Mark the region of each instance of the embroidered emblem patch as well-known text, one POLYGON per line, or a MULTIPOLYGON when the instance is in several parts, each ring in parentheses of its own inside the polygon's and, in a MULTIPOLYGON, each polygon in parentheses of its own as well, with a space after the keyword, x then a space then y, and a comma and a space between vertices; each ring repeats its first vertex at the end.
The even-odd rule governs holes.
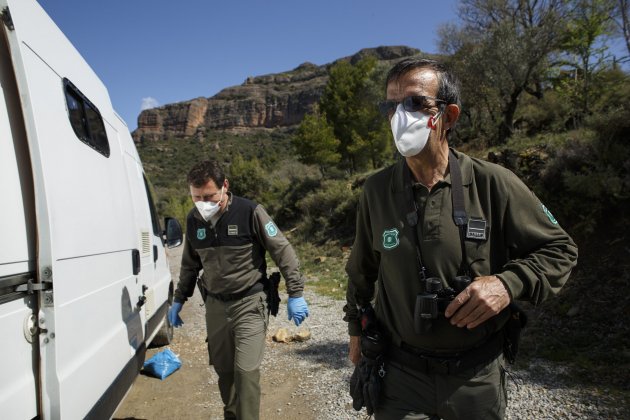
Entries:
POLYGON ((270 237, 274 237, 278 234, 278 230, 274 223, 271 221, 265 225, 265 229, 268 236, 270 237))
POLYGON ((204 228, 199 228, 197 231, 197 239, 202 240, 206 238, 206 229, 204 228))
POLYGON ((237 236, 238 234, 238 225, 228 225, 228 236, 237 236))
POLYGON ((543 210, 547 217, 548 217, 552 224, 557 225, 558 223, 558 222, 552 214, 546 207, 545 205, 541 204, 543 210))
POLYGON ((399 231, 395 228, 387 230, 386 229, 383 233, 383 246, 384 248, 389 250, 394 248, 398 246, 399 244, 399 237, 398 239, 399 231))

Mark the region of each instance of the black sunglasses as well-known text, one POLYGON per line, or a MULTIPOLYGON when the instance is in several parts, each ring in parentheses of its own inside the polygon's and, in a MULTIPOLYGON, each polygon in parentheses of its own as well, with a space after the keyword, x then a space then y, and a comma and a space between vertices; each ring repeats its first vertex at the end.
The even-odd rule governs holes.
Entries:
POLYGON ((446 101, 428 96, 421 96, 418 95, 414 96, 409 96, 403 99, 401 102, 389 100, 383 101, 378 104, 380 113, 387 117, 391 117, 396 110, 398 104, 402 103, 404 109, 408 112, 415 112, 429 109, 437 105, 440 111, 442 111, 446 105, 446 101))

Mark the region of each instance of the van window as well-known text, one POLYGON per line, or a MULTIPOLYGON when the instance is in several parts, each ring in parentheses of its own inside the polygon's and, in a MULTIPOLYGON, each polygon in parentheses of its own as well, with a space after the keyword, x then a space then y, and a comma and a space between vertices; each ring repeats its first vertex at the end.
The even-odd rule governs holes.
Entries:
POLYGON ((153 189, 151 184, 149 180, 143 174, 144 182, 149 204, 150 211, 151 215, 153 232, 155 236, 162 237, 162 231, 159 220, 152 193, 153 189))
POLYGON ((68 79, 64 78, 63 81, 69 119, 75 133, 81 141, 106 157, 110 156, 110 148, 101 114, 98 110, 68 79))

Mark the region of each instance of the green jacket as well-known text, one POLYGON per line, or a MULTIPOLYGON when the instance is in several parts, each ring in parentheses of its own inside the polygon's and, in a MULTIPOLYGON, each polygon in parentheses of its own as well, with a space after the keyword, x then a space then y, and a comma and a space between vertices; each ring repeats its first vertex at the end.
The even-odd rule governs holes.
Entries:
MULTIPOLYGON (((366 180, 358 207, 355 241, 346 268, 349 278, 346 312, 350 335, 360 335, 360 326, 357 320, 357 304, 364 305, 375 298, 375 309, 379 322, 387 330, 395 344, 405 343, 432 352, 451 352, 469 349, 478 345, 503 326, 509 315, 506 310, 472 330, 452 326, 443 316, 434 322, 432 333, 419 335, 414 332, 413 314, 417 295, 423 291, 419 278, 416 244, 412 235, 418 233, 423 261, 429 276, 440 277, 446 286, 458 273, 462 258, 459 231, 452 218, 451 173, 429 191, 419 183, 413 186, 415 200, 419 209, 419 224, 412 228, 406 220, 409 207, 403 185, 404 159, 377 173, 366 180)), ((537 198, 511 171, 500 166, 455 152, 461 167, 465 206, 469 218, 478 218, 486 221, 486 239, 465 239, 467 259, 473 276, 497 275, 505 284, 513 300, 519 299, 538 304, 550 294, 557 293, 566 281, 577 260, 577 246, 537 198)))
POLYGON ((183 250, 179 281, 174 296, 176 302, 185 302, 194 292, 197 277, 203 269, 202 282, 208 292, 218 294, 237 294, 247 290, 266 276, 266 262, 265 255, 267 250, 285 278, 287 292, 290 297, 301 297, 304 286, 304 278, 300 271, 299 261, 291 245, 266 212, 263 207, 247 199, 230 195, 228 206, 218 220, 215 226, 203 219, 195 207, 187 215, 186 237, 183 250))

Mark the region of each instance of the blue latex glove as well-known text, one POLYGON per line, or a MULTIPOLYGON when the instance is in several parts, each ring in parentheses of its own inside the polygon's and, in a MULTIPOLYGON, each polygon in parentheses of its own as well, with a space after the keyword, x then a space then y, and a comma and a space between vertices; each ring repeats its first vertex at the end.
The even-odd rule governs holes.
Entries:
POLYGON ((287 305, 288 317, 289 320, 293 319, 293 320, 298 327, 302 322, 309 314, 307 303, 303 297, 289 297, 287 305))
POLYGON ((173 327, 177 328, 183 325, 184 323, 182 319, 180 318, 179 313, 182 309, 183 305, 183 303, 177 302, 173 302, 173 303, 169 311, 167 316, 170 323, 173 327))

